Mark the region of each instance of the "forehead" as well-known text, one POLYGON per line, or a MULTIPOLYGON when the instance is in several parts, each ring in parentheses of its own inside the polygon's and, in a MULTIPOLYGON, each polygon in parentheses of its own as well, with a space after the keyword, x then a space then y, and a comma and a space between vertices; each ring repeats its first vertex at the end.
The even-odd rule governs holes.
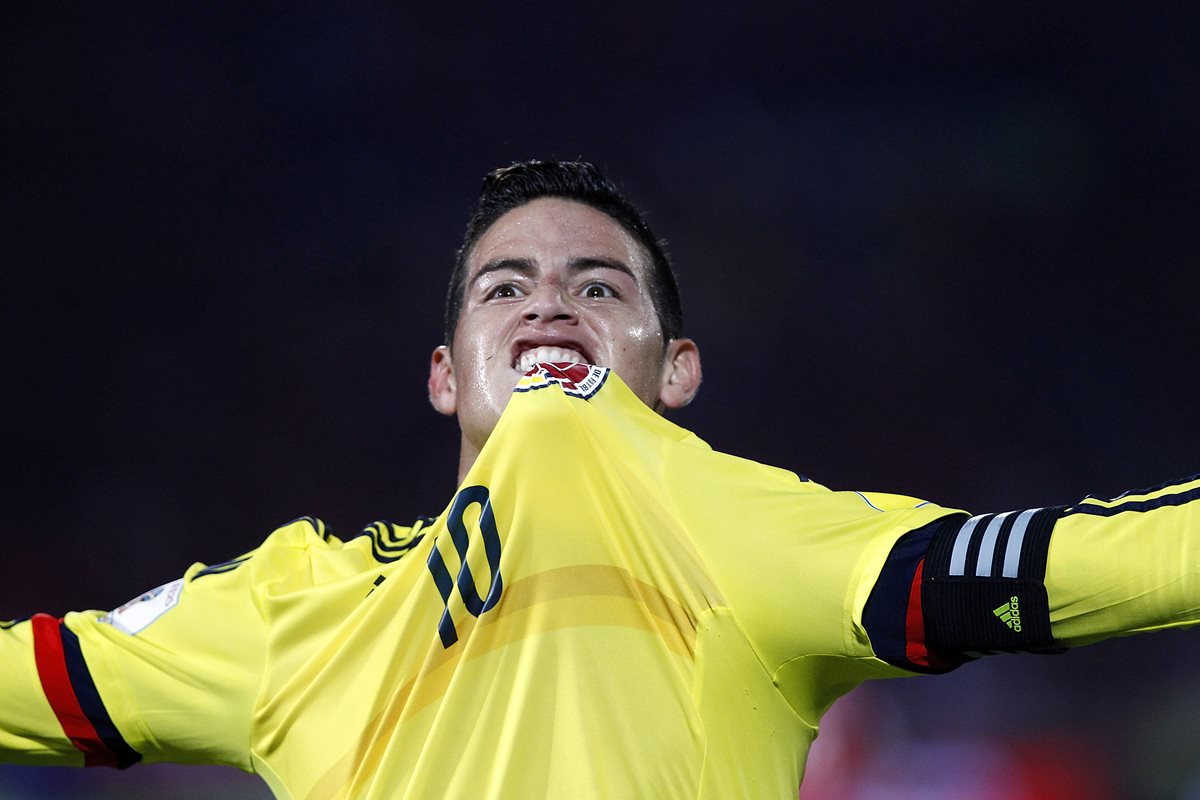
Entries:
POLYGON ((649 257, 644 248, 615 220, 606 214, 585 204, 560 198, 539 198, 509 211, 496 220, 478 240, 472 250, 466 264, 468 276, 472 276, 482 265, 502 259, 517 258, 530 259, 545 268, 579 257, 600 257, 618 260, 625 264, 642 280, 649 270, 649 257))

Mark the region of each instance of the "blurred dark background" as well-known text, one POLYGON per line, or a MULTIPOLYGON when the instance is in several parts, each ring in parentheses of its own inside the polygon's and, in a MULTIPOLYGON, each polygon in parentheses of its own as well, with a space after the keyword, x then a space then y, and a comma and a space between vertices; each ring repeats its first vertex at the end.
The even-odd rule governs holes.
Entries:
MULTIPOLYGON (((148 5, 5 3, 0 10, 0 349, 4 386, 0 617, 114 606, 202 561, 218 562, 252 548, 278 524, 311 513, 347 536, 374 519, 438 514, 454 490, 457 428, 428 408, 424 383, 430 350, 439 343, 446 274, 484 172, 517 159, 586 156, 628 188, 674 256, 684 293, 687 329, 701 343, 707 380, 698 402, 675 418, 718 448, 802 472, 831 487, 894 491, 980 511, 1051 504, 1143 487, 1199 470, 1197 337, 1200 163, 1200 8, 1185 3, 1145 6, 929 4, 603 5, 494 4, 460 11, 265 3, 148 5)), ((1107 644, 1058 658, 1002 657, 946 677, 877 685, 837 709, 815 751, 810 797, 964 797, 965 781, 1016 755, 987 797, 1022 798, 1012 770, 1053 762, 1075 777, 1032 778, 1029 785, 1090 779, 1094 797, 1200 798, 1200 634, 1163 634, 1107 644), (937 781, 946 771, 961 779, 942 795, 937 781)), ((143 766, 120 776, 0 768, 0 797, 267 797, 266 790, 226 772, 143 766)))

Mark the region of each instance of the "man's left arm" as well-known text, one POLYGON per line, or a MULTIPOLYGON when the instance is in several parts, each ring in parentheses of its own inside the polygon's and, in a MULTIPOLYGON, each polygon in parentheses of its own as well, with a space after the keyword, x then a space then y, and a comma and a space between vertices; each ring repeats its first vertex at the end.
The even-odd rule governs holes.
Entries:
POLYGON ((1200 623, 1200 474, 1186 480, 1106 501, 1090 498, 1064 509, 1055 524, 1051 539, 1045 580, 1050 602, 1050 618, 1055 639, 1066 646, 1079 646, 1108 637, 1192 625, 1200 623))
POLYGON ((920 671, 943 672, 979 655, 996 652, 1056 652, 1114 636, 1200 624, 1200 475, 1109 500, 1090 497, 1070 506, 1020 510, 997 514, 947 517, 901 538, 891 552, 863 615, 876 654, 893 664, 920 671))

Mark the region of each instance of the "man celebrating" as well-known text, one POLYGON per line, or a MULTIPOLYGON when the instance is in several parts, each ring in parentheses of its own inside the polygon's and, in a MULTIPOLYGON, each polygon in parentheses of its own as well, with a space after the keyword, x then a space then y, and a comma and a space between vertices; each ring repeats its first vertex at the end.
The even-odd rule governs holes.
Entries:
POLYGON ((1200 479, 1076 505, 975 516, 895 495, 835 492, 784 471, 721 454, 656 413, 689 403, 702 380, 697 344, 683 336, 678 292, 663 248, 628 201, 591 164, 529 162, 491 173, 455 265, 448 298, 445 342, 432 355, 428 389, 433 407, 460 420, 459 489, 441 515, 406 526, 377 522, 346 543, 331 536, 319 520, 305 517, 279 529, 253 552, 223 564, 203 565, 115 610, 10 622, 0 634, 0 754, 18 762, 128 766, 142 759, 231 764, 260 774, 280 798, 565 797, 750 798, 795 796, 821 716, 834 700, 867 678, 949 670, 988 651, 1053 652, 1113 635, 1193 624, 1200 620, 1200 479))

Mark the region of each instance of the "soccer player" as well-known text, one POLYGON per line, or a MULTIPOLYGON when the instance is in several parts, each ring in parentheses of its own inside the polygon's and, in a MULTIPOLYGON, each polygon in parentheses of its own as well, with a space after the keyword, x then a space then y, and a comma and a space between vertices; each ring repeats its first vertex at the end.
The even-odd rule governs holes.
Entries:
POLYGON ((457 417, 461 431, 459 488, 441 513, 406 526, 380 521, 344 543, 315 518, 301 518, 275 531, 255 550, 225 563, 193 566, 181 577, 118 608, 9 622, 0 633, 0 756, 27 763, 128 766, 142 760, 230 764, 260 774, 278 796, 291 798, 570 797, 733 798, 794 797, 822 715, 835 699, 866 679, 948 670, 990 651, 1054 652, 1114 635, 1194 624, 1200 619, 1200 478, 1103 500, 974 516, 902 496, 833 491, 784 471, 719 453, 657 413, 689 403, 702 381, 698 346, 683 336, 678 292, 662 246, 621 193, 590 164, 528 162, 489 174, 451 277, 444 344, 432 354, 428 386, 434 408, 457 417))

